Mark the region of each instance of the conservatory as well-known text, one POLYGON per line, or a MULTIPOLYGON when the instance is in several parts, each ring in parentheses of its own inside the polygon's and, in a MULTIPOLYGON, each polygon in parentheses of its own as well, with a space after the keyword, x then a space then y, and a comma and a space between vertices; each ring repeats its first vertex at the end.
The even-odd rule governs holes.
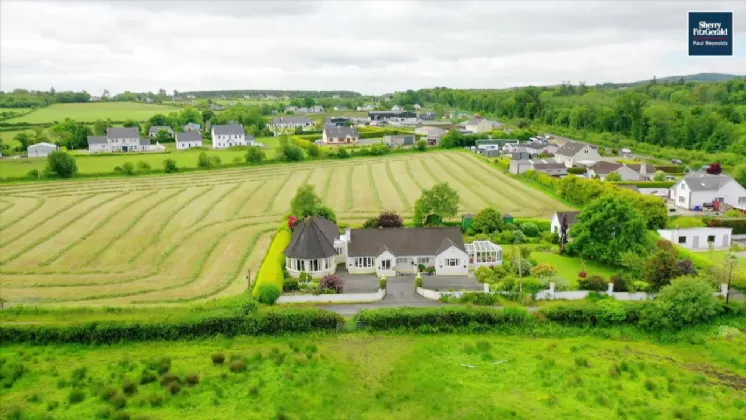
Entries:
POLYGON ((503 251, 501 247, 489 241, 473 241, 475 242, 465 244, 465 247, 470 260, 470 264, 474 267, 500 265, 502 264, 503 251))

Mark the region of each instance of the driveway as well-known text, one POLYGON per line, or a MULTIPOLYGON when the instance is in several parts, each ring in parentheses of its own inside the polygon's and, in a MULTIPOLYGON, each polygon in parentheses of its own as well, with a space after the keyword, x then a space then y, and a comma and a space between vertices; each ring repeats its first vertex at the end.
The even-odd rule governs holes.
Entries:
MULTIPOLYGON (((387 296, 382 300, 377 302, 353 304, 325 305, 319 305, 318 307, 339 313, 344 316, 351 316, 363 309, 394 307, 430 307, 443 306, 439 302, 424 298, 415 293, 414 280, 414 276, 396 276, 387 279, 387 296)), ((356 275, 350 275, 345 277, 345 292, 350 281, 355 281, 364 276, 356 275)), ((373 276, 369 276, 375 279, 375 288, 377 288, 378 280, 373 276)), ((355 287, 365 287, 360 284, 355 287)), ((373 281, 369 279, 368 282, 373 281)))

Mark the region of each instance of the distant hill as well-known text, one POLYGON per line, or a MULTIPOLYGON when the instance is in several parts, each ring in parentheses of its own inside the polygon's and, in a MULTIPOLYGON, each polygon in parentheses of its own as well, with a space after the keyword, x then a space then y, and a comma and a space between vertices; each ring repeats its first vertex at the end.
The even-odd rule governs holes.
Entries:
MULTIPOLYGON (((734 79, 745 78, 746 76, 742 75, 719 73, 698 73, 698 74, 678 76, 674 76, 660 77, 656 79, 658 83, 676 82, 683 78, 685 82, 717 82, 726 81, 734 79)), ((652 78, 651 79, 636 81, 637 82, 619 83, 607 83, 601 84, 601 86, 616 87, 632 86, 649 83, 652 78)))

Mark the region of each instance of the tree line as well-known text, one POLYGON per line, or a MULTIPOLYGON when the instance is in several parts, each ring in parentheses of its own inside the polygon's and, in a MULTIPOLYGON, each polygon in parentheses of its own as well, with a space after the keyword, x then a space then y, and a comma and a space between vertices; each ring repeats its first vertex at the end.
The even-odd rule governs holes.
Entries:
POLYGON ((590 87, 583 84, 573 85, 566 83, 551 87, 531 87, 494 91, 438 88, 396 93, 393 101, 399 103, 433 103, 441 107, 457 108, 474 112, 562 127, 602 133, 616 133, 648 144, 712 152, 727 151, 746 154, 746 128, 742 127, 746 119, 746 79, 736 79, 725 82, 712 83, 680 82, 658 83, 654 81, 631 88, 590 87))

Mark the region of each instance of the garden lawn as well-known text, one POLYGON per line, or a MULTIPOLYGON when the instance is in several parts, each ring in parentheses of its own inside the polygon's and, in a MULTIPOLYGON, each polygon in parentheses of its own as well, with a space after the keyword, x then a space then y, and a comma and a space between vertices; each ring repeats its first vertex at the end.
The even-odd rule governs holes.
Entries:
POLYGON ((244 337, 186 342, 156 342, 95 347, 60 345, 35 347, 14 345, 0 349, 3 372, 23 372, 14 380, 6 380, 0 399, 0 418, 135 418, 182 419, 223 418, 326 418, 330 419, 495 418, 745 418, 746 341, 742 333, 729 339, 705 336, 703 344, 657 345, 642 341, 619 341, 587 337, 554 339, 486 334, 392 335, 360 333, 334 336, 244 337), (215 365, 211 357, 222 355, 226 361, 215 365))
POLYGON ((55 104, 37 110, 23 116, 7 120, 8 123, 28 123, 32 124, 45 123, 51 123, 57 121, 62 121, 67 117, 79 122, 93 122, 97 119, 119 121, 131 120, 140 121, 145 121, 155 114, 166 114, 180 110, 179 108, 164 105, 130 102, 92 102, 90 103, 55 104))
MULTIPOLYGON (((556 267, 558 275, 568 280, 571 288, 577 288, 578 275, 581 270, 581 260, 578 258, 560 255, 547 252, 532 252, 531 257, 539 263, 547 263, 556 267)), ((607 278, 616 273, 625 269, 609 266, 592 261, 585 261, 586 271, 588 276, 595 275, 601 275, 607 278)))

